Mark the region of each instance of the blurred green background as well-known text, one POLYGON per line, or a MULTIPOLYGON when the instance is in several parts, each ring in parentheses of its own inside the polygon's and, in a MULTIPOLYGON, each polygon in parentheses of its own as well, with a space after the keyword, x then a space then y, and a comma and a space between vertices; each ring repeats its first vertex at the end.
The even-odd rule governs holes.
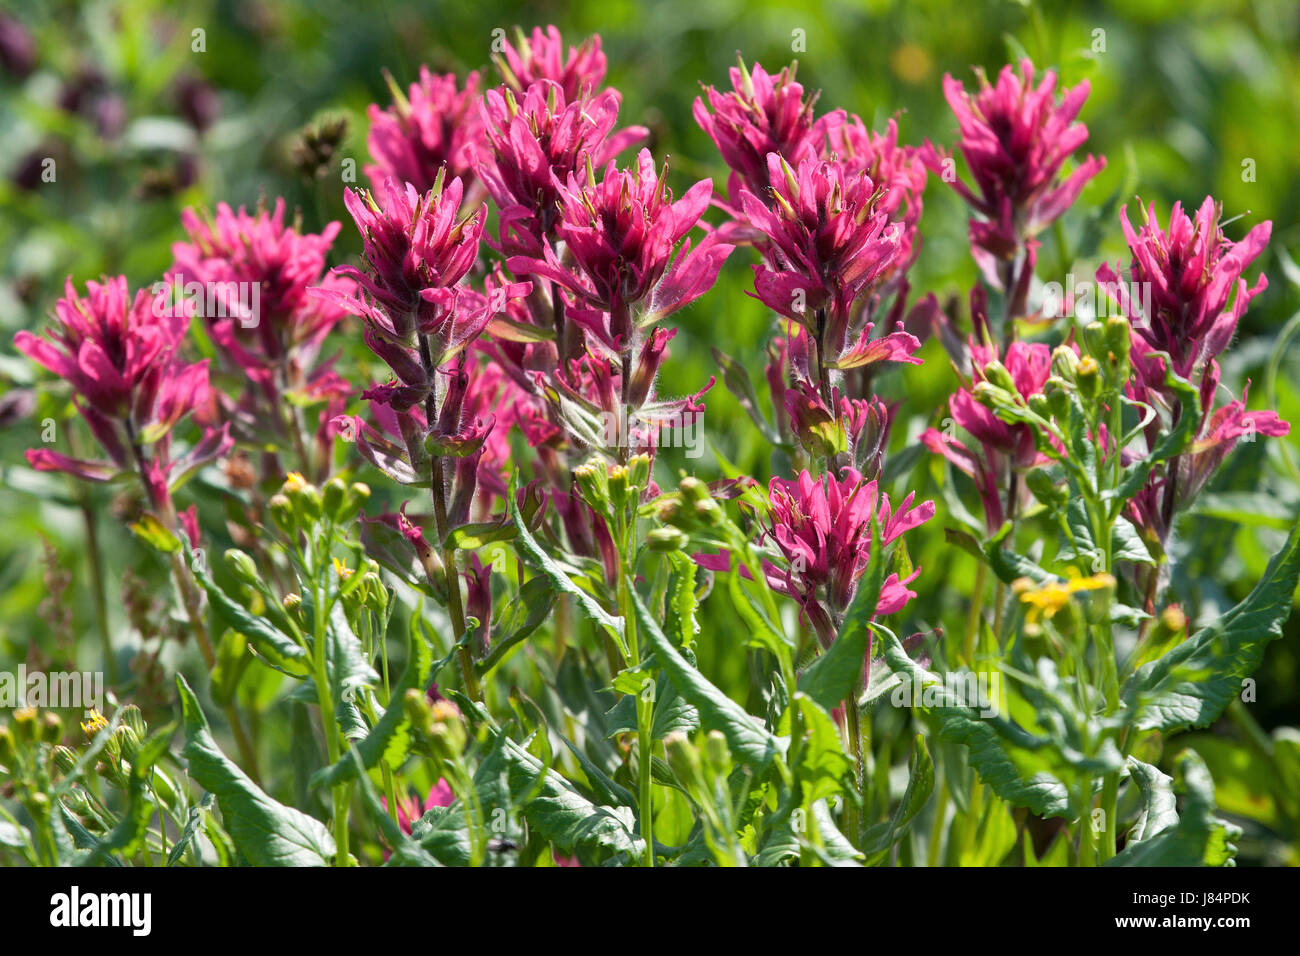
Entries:
MULTIPOLYGON (((1065 86, 1088 79, 1093 91, 1081 115, 1092 133, 1085 150, 1106 155, 1109 165, 1043 246, 1038 274, 1045 280, 1090 274, 1100 260, 1122 258, 1118 203, 1154 200, 1163 223, 1174 200, 1194 207, 1209 193, 1222 201, 1233 238, 1265 218, 1274 221, 1272 245, 1251 272, 1266 271, 1271 285, 1248 312, 1224 373, 1234 390, 1253 377, 1252 402, 1300 423, 1300 362, 1294 348, 1278 353, 1274 388, 1264 373, 1286 323, 1300 302, 1300 56, 1300 5, 1291 0, 1038 3, 919 2, 755 3, 738 0, 598 0, 568 4, 358 2, 73 2, 5 0, 4 11, 33 38, 27 59, 9 51, 0 78, 0 468, 0 666, 25 658, 96 662, 86 564, 86 514, 94 515, 108 563, 110 617, 128 631, 119 585, 126 568, 162 587, 153 558, 111 519, 112 489, 78 492, 60 476, 39 476, 26 467, 22 449, 37 443, 41 417, 67 414, 66 397, 27 400, 37 372, 11 348, 13 331, 39 326, 71 273, 76 281, 124 271, 134 286, 152 282, 169 263, 183 206, 284 198, 313 230, 343 214, 341 160, 365 164, 366 104, 388 102, 382 69, 406 86, 422 62, 439 71, 490 70, 492 31, 554 22, 569 42, 599 31, 610 62, 608 81, 625 94, 622 122, 647 125, 657 157, 670 156, 674 189, 708 175, 722 188, 726 170, 690 113, 701 83, 724 86, 737 52, 773 71, 797 57, 799 80, 821 93, 818 112, 843 106, 877 129, 896 115, 904 143, 952 145, 956 125, 940 91, 945 71, 971 84, 973 65, 992 73, 1023 56, 1058 71, 1065 86), (295 168, 292 150, 304 125, 336 115, 349 119, 348 137, 323 176, 305 180, 295 168), (40 181, 45 159, 54 159, 55 181, 40 181)), ((1300 460, 1300 430, 1289 438, 1242 445, 1181 531, 1174 591, 1192 616, 1210 616, 1244 596, 1300 511, 1294 464, 1300 460)), ((745 363, 760 386, 764 347, 775 330, 769 314, 749 296, 751 255, 734 254, 717 288, 683 313, 661 392, 694 392, 715 372, 707 348, 715 344, 745 363)), ((912 559, 924 569, 903 633, 959 626, 973 577, 973 561, 943 541, 941 514, 912 539, 912 559)), ((963 298, 976 276, 967 251, 965 213, 952 191, 932 180, 926 194, 915 290, 963 298)), ((927 364, 881 376, 882 395, 901 402, 893 437, 896 456, 937 418, 955 379, 937 342, 922 351, 927 364)), ((1265 728, 1300 722, 1300 621, 1293 615, 1285 639, 1270 646, 1251 713, 1265 728)), ((714 448, 741 471, 766 481, 773 465, 757 432, 720 384, 709 395, 704 429, 714 448)), ((710 675, 743 700, 748 682, 739 624, 713 601, 700 661, 710 675)), ((926 455, 891 479, 890 492, 937 496, 944 469, 926 455)), ((663 458, 661 482, 682 465, 711 480, 723 471, 713 454, 692 462, 663 458)), ((354 257, 360 245, 349 222, 335 246, 335 263, 354 257)), ((202 510, 220 520, 219 494, 196 487, 202 510)), ((333 343, 360 359, 365 349, 344 330, 333 343)))

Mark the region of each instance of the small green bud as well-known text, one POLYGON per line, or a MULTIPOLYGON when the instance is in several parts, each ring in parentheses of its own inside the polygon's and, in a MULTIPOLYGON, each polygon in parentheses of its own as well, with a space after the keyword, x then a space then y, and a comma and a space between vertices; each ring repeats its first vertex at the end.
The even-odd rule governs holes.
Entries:
POLYGON ((121 708, 119 715, 121 724, 131 729, 135 734, 138 740, 143 740, 147 733, 147 726, 140 708, 134 704, 128 704, 121 708))
POLYGON ((710 494, 707 484, 694 476, 683 476, 678 486, 684 502, 692 503, 710 499, 710 494))
POLYGON ((135 762, 138 756, 141 739, 131 726, 123 724, 118 727, 114 737, 119 743, 121 756, 131 763, 135 762))
POLYGON ((585 502, 599 513, 604 513, 609 506, 608 471, 603 462, 592 460, 575 468, 573 474, 581 495, 585 502))
POLYGON ((367 484, 360 482, 355 482, 348 488, 348 494, 338 515, 335 520, 340 523, 349 521, 359 513, 370 498, 371 490, 367 484))
POLYGON ((1052 411, 1051 404, 1045 395, 1041 393, 1034 393, 1028 397, 1027 403, 1031 411, 1043 419, 1048 419, 1052 417, 1052 411))
POLYGON ((1000 361, 994 360, 987 364, 983 370, 984 380, 1013 395, 1018 394, 1018 389, 1012 376, 1000 361))
POLYGON ((56 746, 53 752, 52 760, 55 767, 61 775, 65 776, 69 775, 75 770, 78 758, 75 752, 66 746, 56 746))
POLYGON ((642 492, 649 487, 651 474, 651 458, 645 454, 639 454, 628 460, 628 470, 629 484, 638 493, 642 492))
POLYGON ((28 793, 24 803, 28 811, 34 819, 43 821, 49 818, 51 810, 51 805, 48 795, 40 791, 28 793))
POLYGON ((699 753, 682 731, 673 731, 664 738, 665 751, 668 765, 681 783, 689 790, 702 788, 704 782, 702 765, 699 753))
POLYGON ((1059 421, 1068 421, 1071 404, 1070 385, 1067 381, 1053 375, 1045 383, 1043 393, 1047 399, 1052 415, 1059 421))
POLYGON ((47 711, 42 716, 40 732, 40 738, 44 743, 57 744, 62 740, 64 726, 62 718, 56 713, 52 711, 47 711))
POLYGON ((296 524, 293 504, 288 497, 281 493, 277 493, 268 500, 268 508, 273 522, 279 530, 286 534, 293 534, 296 529, 296 524))
POLYGON ((16 747, 15 738, 8 724, 0 726, 0 766, 12 769, 16 759, 16 747))
POLYGON ((608 469, 608 484, 610 501, 616 513, 620 514, 624 512, 632 498, 633 489, 629 477, 628 468, 621 465, 614 465, 608 469))
POLYGON ((696 502, 693 507, 693 517, 708 527, 715 527, 723 521, 723 513, 719 504, 714 500, 710 498, 696 502))
POLYGON ((1079 358, 1074 349, 1066 345, 1062 345, 1053 350, 1051 358, 1051 374, 1070 383, 1074 380, 1079 358))
POLYGON ((38 716, 36 708, 32 707, 19 708, 14 713, 13 731, 15 739, 20 747, 25 748, 38 740, 39 735, 38 728, 38 716))
POLYGON ((371 610, 381 618, 386 614, 389 598, 388 590, 384 585, 380 576, 373 571, 369 571, 363 576, 364 600, 364 605, 371 610))
POLYGON ((92 810, 88 796, 81 787, 71 787, 64 795, 62 799, 69 809, 73 812, 80 815, 90 814, 92 810))
POLYGON ((658 553, 667 553, 683 550, 689 543, 689 535, 677 528, 669 526, 652 529, 646 535, 646 543, 649 550, 658 553))
POLYGON ((431 709, 432 722, 429 731, 430 741, 436 755, 445 760, 452 760, 459 757, 463 751, 467 741, 467 733, 459 710, 453 702, 443 699, 433 703, 431 709))
POLYGON ((1108 352, 1116 356, 1117 360, 1127 361, 1131 348, 1131 332, 1128 320, 1122 316, 1110 316, 1105 323, 1105 344, 1108 352))
POLYGON ((225 551, 223 557, 228 568, 236 579, 245 585, 254 586, 260 581, 260 576, 253 558, 242 550, 232 548, 225 551))
POLYGON ((336 476, 326 482, 323 492, 322 503, 324 514, 332 520, 339 521, 338 517, 341 512, 348 494, 347 484, 340 478, 336 476))
POLYGON ((1079 387, 1080 394, 1085 401, 1092 401, 1096 399, 1099 393, 1100 386, 1099 369, 1097 362, 1090 356, 1086 356, 1079 362, 1076 374, 1076 381, 1079 387))
POLYGON ((433 721, 432 706, 425 693, 415 688, 409 688, 403 698, 403 706, 405 715, 418 735, 426 738, 431 735, 433 721))

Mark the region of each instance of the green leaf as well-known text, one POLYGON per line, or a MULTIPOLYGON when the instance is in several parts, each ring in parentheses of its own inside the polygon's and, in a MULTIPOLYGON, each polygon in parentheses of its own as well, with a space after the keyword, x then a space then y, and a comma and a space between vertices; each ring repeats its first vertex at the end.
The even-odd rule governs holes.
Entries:
POLYGON ((517 474, 511 480, 507 496, 508 510, 518 532, 518 547, 552 582, 561 591, 572 596, 588 617, 603 627, 622 647, 624 639, 622 619, 609 615, 590 594, 578 587, 538 544, 521 517, 516 500, 517 474))
POLYGON ((938 720, 941 738, 963 744, 968 748, 970 763, 995 792, 1014 805, 1027 807, 1043 817, 1064 816, 1069 813, 1068 787, 1054 771, 1052 757, 1055 743, 1051 738, 1031 733, 1000 715, 983 715, 965 703, 939 676, 924 669, 909 658, 897 636, 880 627, 885 662, 910 690, 913 706, 938 720))
POLYGON ((913 753, 909 763, 909 780, 901 801, 889 820, 874 825, 867 829, 863 842, 868 866, 884 861, 901 838, 910 830, 912 823, 928 801, 934 789, 934 765, 922 735, 915 736, 913 753))
POLYGON ((1160 658, 1142 666, 1126 682, 1122 694, 1134 725, 1141 730, 1169 730, 1186 726, 1204 727, 1217 718, 1234 696, 1241 692, 1243 681, 1259 667, 1267 643, 1281 635, 1283 624, 1289 616, 1300 575, 1300 526, 1294 527, 1283 548, 1271 559, 1262 578, 1242 602, 1160 658))
POLYGON ((778 754, 784 752, 786 745, 761 725, 759 721, 728 697, 688 663, 666 637, 638 594, 633 592, 638 619, 650 648, 684 700, 698 708, 704 730, 720 730, 724 735, 733 755, 760 773, 764 772, 778 754))
POLYGON ((724 384, 737 400, 742 409, 746 412, 768 443, 775 445, 783 445, 781 437, 759 409, 757 395, 747 370, 741 363, 715 347, 711 347, 710 352, 722 371, 724 384))
POLYGON ((402 701, 407 689, 424 690, 431 678, 432 658, 429 646, 420 636, 417 628, 413 626, 409 631, 406 663, 403 672, 391 689, 389 705, 371 730, 334 764, 315 772, 309 780, 310 788, 329 787, 356 779, 358 763, 366 769, 374 768, 383 758, 392 769, 399 768, 405 760, 410 744, 410 727, 402 701))
MULTIPOLYGON (((1166 797, 1162 794, 1158 797, 1159 815, 1166 826, 1144 839, 1130 843, 1105 866, 1155 867, 1232 866, 1236 852, 1234 841, 1241 833, 1240 828, 1218 818, 1214 798, 1214 783, 1202 760, 1193 751, 1184 751, 1177 764, 1179 782, 1174 789, 1184 794, 1183 806, 1176 823, 1170 823, 1166 797)), ((1148 777, 1148 785, 1161 785, 1148 777)))
POLYGON ((1141 810, 1138 820, 1128 833, 1127 841, 1129 845, 1149 839, 1177 824, 1179 820, 1173 786, 1173 779, 1155 767, 1130 756, 1128 760, 1129 775, 1141 794, 1141 810))
POLYGON ((266 619, 253 614, 234 600, 212 580, 208 574, 196 568, 195 577, 207 594, 214 613, 222 624, 247 639, 256 653, 277 669, 296 678, 302 679, 310 675, 312 667, 305 650, 266 619))
POLYGON ((464 711, 492 728, 495 742, 493 749, 476 774, 476 788, 483 806, 503 807, 520 803, 532 829, 567 853, 583 848, 635 857, 642 851, 643 841, 633 836, 629 811, 595 804, 583 796, 556 771, 547 767, 493 725, 490 717, 482 707, 462 694, 454 693, 455 698, 464 711), (494 764, 504 771, 506 793, 496 792, 494 764))
POLYGON ((212 736, 198 700, 182 675, 177 676, 186 740, 182 753, 188 762, 190 775, 202 786, 216 796, 225 828, 241 854, 254 866, 326 866, 337 853, 333 838, 323 823, 295 809, 276 802, 252 782, 244 772, 221 752, 212 736))

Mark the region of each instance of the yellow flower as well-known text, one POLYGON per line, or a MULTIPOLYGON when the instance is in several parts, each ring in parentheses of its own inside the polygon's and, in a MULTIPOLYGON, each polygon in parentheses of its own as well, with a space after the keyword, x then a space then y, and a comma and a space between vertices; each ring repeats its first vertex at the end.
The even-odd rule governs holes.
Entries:
POLYGON ((1033 635, 1041 632, 1041 621, 1050 619, 1068 604, 1072 595, 1079 592, 1114 588, 1115 579, 1107 573, 1094 574, 1087 577, 1081 577, 1076 569, 1068 568, 1066 580, 1052 579, 1037 585, 1031 578, 1023 577, 1012 583, 1012 590, 1026 607, 1025 633, 1033 635))
POLYGON ((346 580, 354 574, 354 569, 349 568, 342 563, 338 557, 332 557, 333 566, 341 580, 346 580))
POLYGON ((302 474, 295 471, 287 474, 283 489, 286 493, 303 490, 307 484, 302 474))
POLYGON ((93 737, 100 731, 108 726, 108 720, 97 710, 91 709, 89 720, 80 724, 87 737, 93 737))

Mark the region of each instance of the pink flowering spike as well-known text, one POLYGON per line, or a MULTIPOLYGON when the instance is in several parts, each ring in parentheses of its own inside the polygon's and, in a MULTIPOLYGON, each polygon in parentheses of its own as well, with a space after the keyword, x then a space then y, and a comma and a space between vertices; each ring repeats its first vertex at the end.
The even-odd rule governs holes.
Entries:
POLYGON ((493 58, 506 84, 516 92, 524 92, 540 80, 555 82, 563 91, 566 101, 571 102, 589 97, 603 82, 607 67, 606 57, 601 50, 601 38, 597 35, 587 38, 577 47, 569 46, 566 55, 560 32, 551 24, 544 32, 537 26, 527 38, 520 32, 515 44, 504 42, 501 53, 493 58))
POLYGON ((456 798, 448 782, 441 777, 438 782, 432 787, 425 801, 425 811, 437 807, 449 807, 454 803, 456 798))
POLYGON ((543 247, 555 238, 559 220, 555 212, 563 186, 572 176, 584 173, 587 166, 602 167, 624 149, 645 138, 649 131, 639 126, 615 132, 621 98, 615 90, 607 90, 588 100, 569 101, 559 85, 543 78, 529 86, 520 102, 509 89, 488 91, 483 108, 487 144, 476 160, 478 173, 501 211, 499 247, 508 256, 539 256, 543 247))
POLYGON ((479 73, 469 73, 462 90, 453 74, 438 76, 421 66, 418 82, 411 84, 408 95, 403 94, 390 75, 385 74, 395 101, 386 110, 372 104, 368 111, 371 124, 367 145, 375 162, 364 171, 377 188, 389 179, 412 184, 421 195, 431 189, 445 165, 449 177, 459 178, 468 186, 473 180, 473 154, 483 141, 484 133, 480 107, 481 99, 479 73))
POLYGON ((812 157, 795 168, 773 153, 769 158, 774 204, 770 210, 753 195, 743 192, 741 198, 746 217, 770 240, 765 252, 766 264, 757 270, 756 291, 767 306, 822 335, 821 344, 828 362, 836 361, 845 345, 854 301, 889 273, 900 255, 901 224, 889 222, 887 214, 876 206, 878 191, 866 174, 848 174, 839 162, 825 162, 812 157))
POLYGON ((203 306, 197 312, 210 326, 214 338, 236 364, 252 375, 281 367, 289 356, 299 362, 312 359, 324 337, 347 313, 337 299, 353 290, 351 281, 322 276, 331 246, 341 226, 332 222, 319 234, 302 233, 285 223, 285 202, 280 198, 271 212, 260 208, 255 215, 220 204, 214 218, 185 209, 181 220, 190 241, 173 245, 173 264, 167 275, 179 294, 188 297, 190 290, 203 292, 203 306), (335 295, 324 296, 312 291, 317 286, 335 295))
POLYGON ((634 170, 618 170, 611 161, 598 183, 594 176, 570 177, 560 193, 563 212, 557 229, 575 263, 572 273, 557 261, 549 249, 543 259, 511 258, 508 264, 512 271, 548 278, 568 288, 578 299, 575 319, 582 321, 580 309, 609 314, 597 336, 615 348, 632 348, 634 307, 641 311, 641 324, 648 324, 699 295, 713 281, 729 247, 701 244, 699 256, 685 252, 673 263, 674 244, 694 226, 707 205, 710 181, 697 182, 678 203, 664 182, 666 171, 657 175, 648 150, 641 150, 634 170))
MULTIPOLYGON (((879 505, 888 508, 888 498, 878 502, 876 482, 864 480, 853 468, 842 468, 840 480, 828 474, 816 480, 805 470, 793 481, 774 478, 769 487, 769 522, 766 533, 774 541, 789 566, 784 572, 776 571, 780 590, 795 597, 824 636, 826 622, 838 622, 852 601, 858 582, 869 563, 873 523, 879 505)), ((899 533, 926 521, 935 513, 931 501, 913 510, 910 497, 891 519, 899 533)), ((885 605, 891 613, 901 607, 896 593, 888 595, 892 600, 885 605)))
POLYGON ((1166 352, 1173 361, 1173 370, 1182 377, 1193 378, 1226 349, 1249 302, 1268 286, 1263 274, 1252 288, 1242 275, 1266 246, 1271 233, 1271 221, 1258 224, 1238 243, 1226 238, 1219 223, 1221 208, 1208 196, 1192 218, 1176 202, 1171 212, 1168 229, 1161 229, 1153 207, 1144 212, 1144 222, 1136 231, 1128 219, 1126 207, 1121 210, 1121 222, 1132 256, 1129 267, 1103 265, 1096 274, 1101 287, 1131 318, 1134 337, 1153 351, 1166 352))
MULTIPOLYGON (((743 61, 729 71, 733 91, 722 93, 711 87, 704 88, 704 97, 696 99, 693 110, 696 121, 715 143, 728 167, 734 171, 738 185, 763 202, 768 202, 768 187, 775 184, 770 172, 769 154, 779 155, 794 167, 816 156, 827 136, 843 122, 843 113, 838 111, 818 119, 813 118, 816 96, 805 97, 803 86, 796 81, 793 65, 772 76, 758 63, 749 71, 743 61)), ((740 195, 734 188, 730 193, 733 204, 740 203, 740 195)))
MULTIPOLYGON (((151 444, 163 440, 177 421, 207 400, 207 362, 190 365, 180 361, 176 355, 187 326, 186 316, 171 313, 163 297, 142 289, 132 298, 125 277, 117 277, 101 283, 89 282, 83 299, 68 279, 65 296, 55 306, 56 326, 41 337, 25 331, 15 335, 16 348, 70 383, 74 392, 74 403, 103 447, 119 468, 135 468, 131 444, 151 444)), ((61 459, 37 456, 50 464, 61 459)))
POLYGON ((1105 159, 1088 157, 1062 182, 1061 171, 1068 157, 1087 140, 1087 127, 1074 121, 1090 91, 1087 80, 1055 97, 1056 75, 1047 70, 1036 87, 1034 66, 1026 59, 1017 71, 1006 65, 992 85, 980 74, 980 89, 968 94, 957 80, 945 74, 943 92, 960 125, 960 148, 975 184, 973 190, 950 175, 950 159, 928 143, 921 156, 929 169, 950 182, 981 220, 971 235, 976 248, 998 260, 1010 260, 1021 243, 1052 223, 1078 196, 1084 185, 1105 167, 1105 159))
POLYGON ((108 463, 81 460, 68 457, 48 449, 27 449, 26 456, 28 463, 37 471, 63 472, 85 480, 100 482, 110 481, 120 473, 119 469, 108 463))

